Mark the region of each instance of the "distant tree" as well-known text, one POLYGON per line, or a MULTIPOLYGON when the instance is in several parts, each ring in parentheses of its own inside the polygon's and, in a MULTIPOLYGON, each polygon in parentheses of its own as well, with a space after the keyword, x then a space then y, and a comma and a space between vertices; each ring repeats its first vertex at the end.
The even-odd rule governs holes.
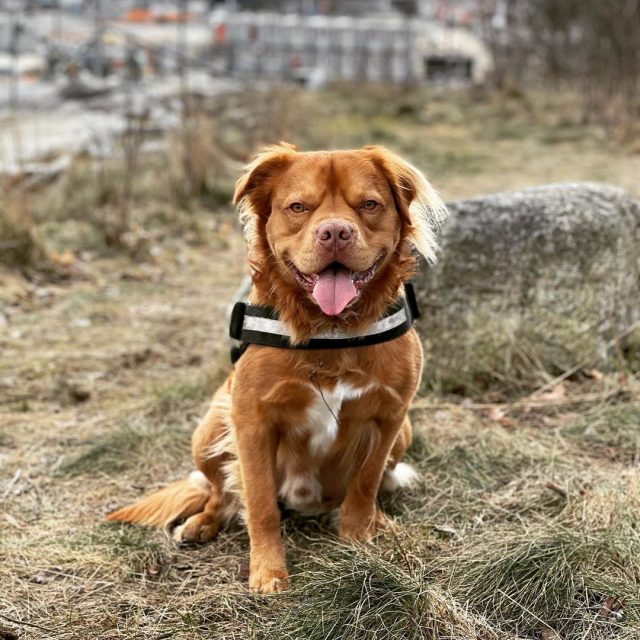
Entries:
POLYGON ((477 0, 484 33, 493 51, 495 62, 495 80, 498 85, 512 84, 522 85, 534 82, 553 83, 562 82, 578 88, 582 93, 585 119, 636 119, 640 117, 640 1, 633 0, 477 0))

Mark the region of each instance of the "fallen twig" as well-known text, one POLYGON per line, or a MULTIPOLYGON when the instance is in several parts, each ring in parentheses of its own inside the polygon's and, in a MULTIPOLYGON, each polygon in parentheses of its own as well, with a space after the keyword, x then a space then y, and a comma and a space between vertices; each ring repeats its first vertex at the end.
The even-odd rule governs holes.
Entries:
POLYGON ((49 632, 49 633, 53 633, 55 630, 48 627, 45 627, 37 624, 19 620, 10 617, 0 613, 0 618, 1 618, 13 624, 26 627, 33 628, 49 632))
MULTIPOLYGON (((531 394, 533 397, 554 387, 560 383, 590 364, 590 358, 586 358, 573 367, 556 377, 546 383, 531 394)), ((612 347, 618 344, 621 340, 629 335, 638 328, 640 328, 640 320, 638 320, 626 328, 606 344, 605 349, 608 350, 612 347)))

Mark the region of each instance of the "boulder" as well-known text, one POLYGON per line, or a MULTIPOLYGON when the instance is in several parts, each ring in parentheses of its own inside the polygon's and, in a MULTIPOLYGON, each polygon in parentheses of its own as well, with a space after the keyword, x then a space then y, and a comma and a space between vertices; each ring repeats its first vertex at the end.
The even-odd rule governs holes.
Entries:
POLYGON ((440 389, 475 389, 498 383, 510 388, 529 388, 575 366, 604 367, 612 363, 612 346, 640 319, 640 203, 620 188, 593 183, 546 185, 509 193, 493 194, 447 204, 452 214, 442 230, 438 263, 434 266, 424 265, 414 281, 422 311, 419 326, 426 352, 425 383, 440 389))

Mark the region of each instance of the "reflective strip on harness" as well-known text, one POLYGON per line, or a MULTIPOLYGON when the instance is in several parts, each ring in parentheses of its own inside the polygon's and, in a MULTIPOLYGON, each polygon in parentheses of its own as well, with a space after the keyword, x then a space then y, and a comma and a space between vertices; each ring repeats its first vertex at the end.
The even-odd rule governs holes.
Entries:
MULTIPOLYGON (((364 337, 382 333, 398 327, 407 321, 407 312, 404 307, 391 315, 375 322, 365 331, 352 334, 348 334, 337 332, 333 333, 329 332, 317 334, 311 339, 340 340, 364 337)), ((243 331, 253 331, 284 336, 289 335, 282 322, 274 319, 248 315, 245 314, 243 324, 243 331)))
POLYGON ((254 344, 291 349, 330 349, 368 346, 385 342, 399 337, 411 329, 414 318, 419 316, 416 300, 412 287, 408 282, 405 286, 405 295, 389 308, 385 316, 375 322, 364 331, 350 334, 338 331, 317 334, 302 344, 292 344, 287 329, 274 309, 240 302, 236 303, 231 316, 230 331, 231 337, 239 341, 240 345, 232 349, 232 361, 235 362, 244 352, 249 344, 254 344))

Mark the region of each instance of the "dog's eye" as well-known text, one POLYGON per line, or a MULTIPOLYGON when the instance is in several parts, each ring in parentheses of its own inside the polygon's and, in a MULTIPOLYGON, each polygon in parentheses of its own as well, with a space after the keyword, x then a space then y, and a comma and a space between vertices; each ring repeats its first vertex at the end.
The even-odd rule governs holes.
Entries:
POLYGON ((307 210, 306 209, 306 207, 301 203, 299 202, 295 202, 288 206, 290 210, 295 213, 302 213, 307 210))
POLYGON ((378 204, 378 202, 374 200, 368 200, 363 203, 363 204, 361 208, 368 211, 371 211, 377 208, 378 204))

